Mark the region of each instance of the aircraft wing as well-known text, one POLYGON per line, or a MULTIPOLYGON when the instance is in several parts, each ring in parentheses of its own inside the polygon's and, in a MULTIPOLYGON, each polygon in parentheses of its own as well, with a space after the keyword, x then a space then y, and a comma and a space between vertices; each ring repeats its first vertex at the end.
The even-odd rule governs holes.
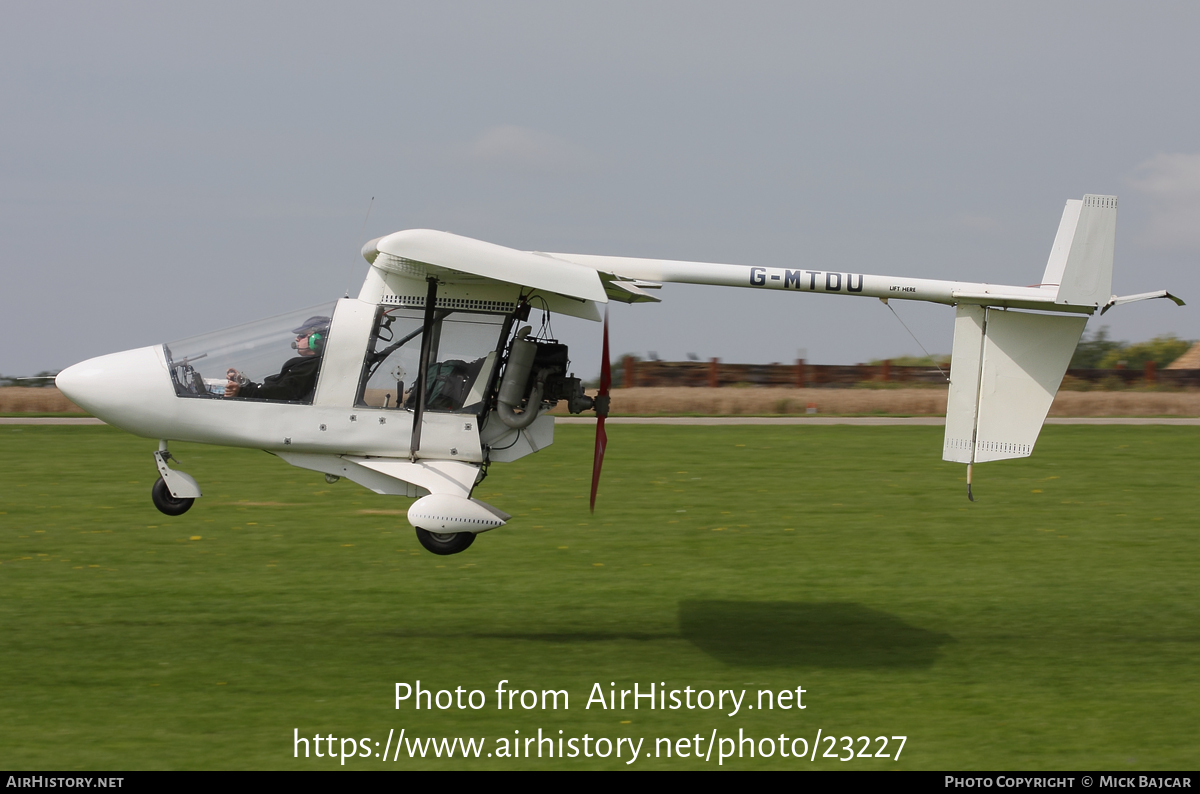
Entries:
POLYGON ((433 275, 457 283, 496 281, 556 293, 570 298, 606 303, 609 297, 595 269, 537 252, 527 252, 440 231, 416 229, 398 232, 367 242, 362 255, 376 267, 395 274, 420 279, 433 275))

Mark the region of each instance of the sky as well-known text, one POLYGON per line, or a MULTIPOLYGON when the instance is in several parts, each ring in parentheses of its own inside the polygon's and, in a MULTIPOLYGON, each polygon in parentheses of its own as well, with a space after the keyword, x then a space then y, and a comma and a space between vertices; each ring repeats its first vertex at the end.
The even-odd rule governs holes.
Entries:
MULTIPOLYGON (((1088 324, 1134 342, 1165 333, 1200 339, 1200 109, 1194 80, 1200 73, 1200 3, 755 2, 106 3, 0 1, 0 310, 10 343, 0 348, 0 374, 29 375, 113 351, 172 341, 357 293, 368 267, 358 252, 366 240, 405 228, 435 228, 521 249, 727 262, 1024 285, 1039 282, 1065 200, 1093 192, 1120 196, 1113 291, 1128 294, 1166 288, 1190 302, 1182 309, 1162 300, 1122 306, 1088 324)), ((951 348, 953 309, 939 305, 892 302, 921 344, 875 299, 667 285, 657 305, 612 306, 612 350, 671 360, 718 357, 728 362, 846 364, 951 348)), ((553 328, 571 348, 577 374, 591 378, 599 369, 600 327, 581 320, 557 318, 553 328)))

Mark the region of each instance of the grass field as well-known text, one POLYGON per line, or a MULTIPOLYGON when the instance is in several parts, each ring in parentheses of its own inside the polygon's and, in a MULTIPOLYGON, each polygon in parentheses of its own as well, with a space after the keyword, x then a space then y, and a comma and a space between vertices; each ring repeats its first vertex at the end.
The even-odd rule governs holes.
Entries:
POLYGON ((439 558, 420 549, 403 515, 408 503, 290 467, 261 452, 178 444, 173 449, 207 494, 182 518, 163 517, 150 505, 154 443, 105 427, 0 427, 0 749, 9 768, 343 768, 337 758, 293 758, 293 735, 367 738, 370 757, 347 759, 344 768, 626 768, 629 752, 604 758, 486 758, 500 737, 551 736, 646 740, 632 768, 717 768, 719 751, 704 759, 654 757, 655 738, 724 737, 908 736, 900 759, 835 760, 784 758, 728 758, 723 768, 1194 769, 1200 697, 1200 580, 1195 527, 1200 428, 1047 426, 1033 459, 978 467, 975 504, 966 502, 962 466, 940 463, 940 427, 613 427, 597 514, 587 513, 591 435, 586 427, 560 427, 554 447, 516 464, 498 465, 476 495, 514 514, 510 526, 480 537, 465 554, 439 558), (606 692, 665 682, 668 689, 742 689, 804 690, 804 710, 671 710, 583 708, 595 682, 606 692), (381 760, 372 744, 403 728, 408 737, 488 737, 483 758, 381 760), (482 690, 488 698, 483 710, 394 709, 394 684, 419 680, 424 688, 482 690), (494 689, 502 678, 519 690, 567 689, 570 709, 496 710, 494 689))

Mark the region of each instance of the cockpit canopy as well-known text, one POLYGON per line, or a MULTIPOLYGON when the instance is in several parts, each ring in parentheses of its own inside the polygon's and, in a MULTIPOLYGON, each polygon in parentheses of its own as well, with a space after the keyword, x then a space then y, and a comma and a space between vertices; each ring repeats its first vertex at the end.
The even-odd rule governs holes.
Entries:
MULTIPOLYGON (((440 309, 435 311, 430 350, 430 364, 426 379, 428 388, 426 410, 480 413, 499 358, 500 335, 505 323, 505 315, 440 309)), ((367 351, 356 405, 363 407, 388 408, 415 408, 415 384, 419 369, 422 344, 423 310, 381 306, 367 351)))
MULTIPOLYGON (((297 310, 265 319, 169 343, 165 347, 165 353, 177 394, 184 397, 224 397, 229 379, 229 370, 235 370, 247 383, 262 384, 279 373, 293 359, 304 358, 296 347, 298 336, 309 336, 310 326, 317 328, 316 318, 333 318, 335 304, 331 302, 297 310)), ((311 403, 319 362, 307 366, 313 370, 310 387, 303 394, 296 391, 282 398, 278 394, 259 398, 287 402, 311 403)), ((327 330, 316 343, 312 358, 320 358, 329 337, 327 330)))
MULTIPOLYGON (((312 306, 270 318, 169 343, 163 347, 177 395, 181 397, 312 404, 330 340, 338 336, 337 302, 312 306), (230 395, 230 384, 237 384, 236 394, 230 395)), ((426 411, 482 413, 502 356, 507 314, 439 308, 435 313, 428 348, 426 411)), ((368 337, 366 327, 344 329, 333 356, 353 355, 363 362, 354 404, 360 408, 414 409, 421 353, 424 310, 380 304, 368 337), (358 342, 344 334, 362 335, 358 342)))

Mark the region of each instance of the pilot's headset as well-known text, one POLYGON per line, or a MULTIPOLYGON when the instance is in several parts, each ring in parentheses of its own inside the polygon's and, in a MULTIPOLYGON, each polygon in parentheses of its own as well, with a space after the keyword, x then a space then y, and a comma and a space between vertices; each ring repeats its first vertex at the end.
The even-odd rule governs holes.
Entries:
MULTIPOLYGON (((327 338, 331 318, 324 316, 312 316, 292 332, 298 336, 307 336, 308 348, 319 354, 323 352, 327 338)), ((291 345, 294 349, 298 349, 298 342, 294 339, 291 345)))

